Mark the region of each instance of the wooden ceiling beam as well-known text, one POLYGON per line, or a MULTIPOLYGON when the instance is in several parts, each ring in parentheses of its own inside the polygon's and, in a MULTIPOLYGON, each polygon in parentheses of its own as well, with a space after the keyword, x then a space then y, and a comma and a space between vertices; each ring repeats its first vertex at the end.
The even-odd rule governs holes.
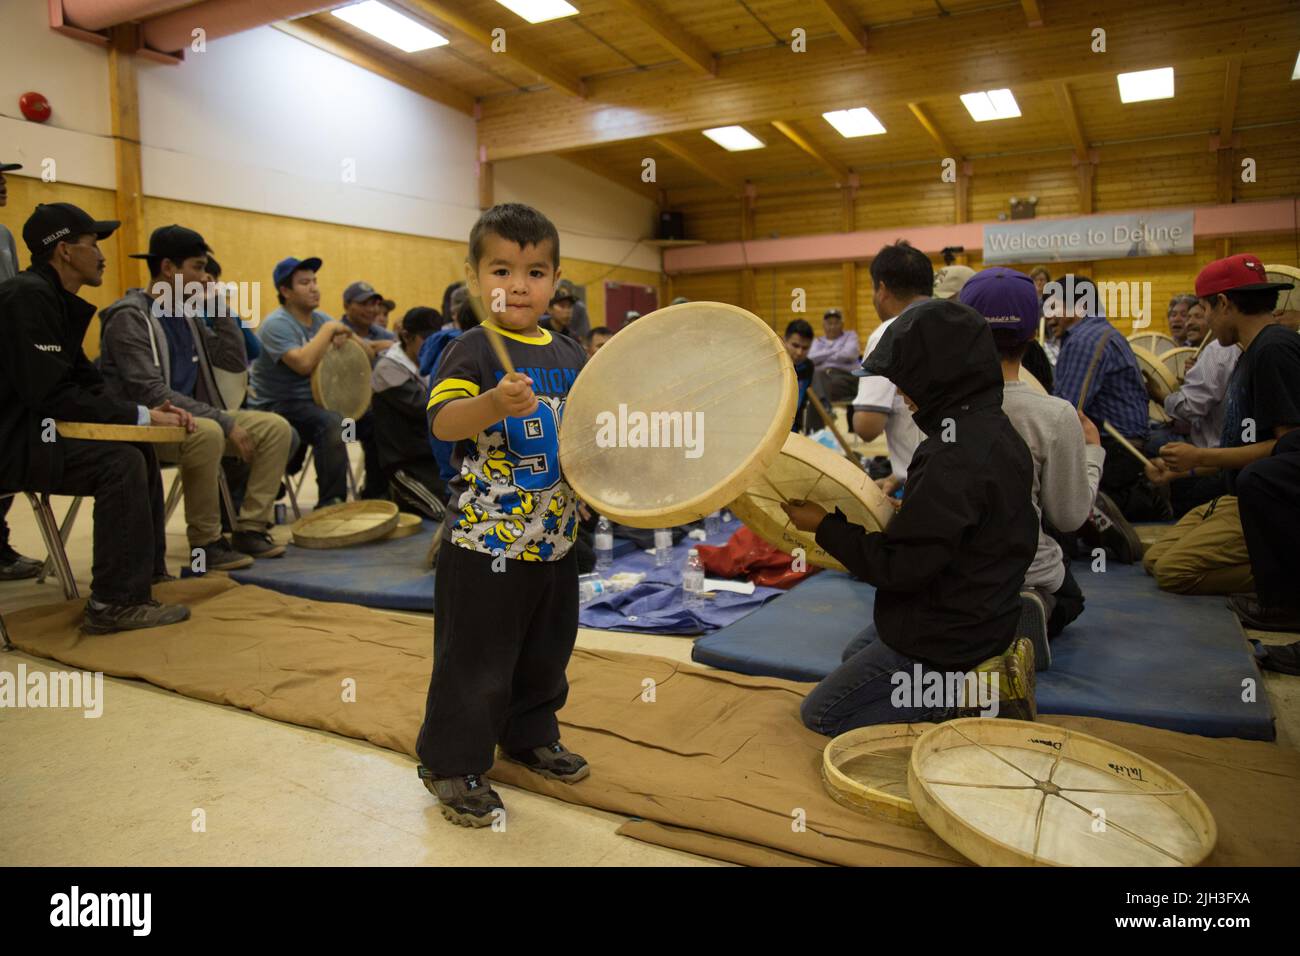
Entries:
POLYGON ((1238 54, 1228 57, 1227 63, 1224 95, 1219 126, 1219 135, 1220 143, 1225 147, 1230 145, 1232 138, 1240 85, 1241 67, 1241 58, 1238 54))
POLYGON ((655 36, 656 40, 678 59, 699 74, 705 76, 716 76, 717 59, 702 41, 685 30, 648 0, 611 0, 612 4, 655 36))
POLYGON ((711 161, 697 155, 689 148, 679 143, 664 137, 653 137, 652 142, 661 149, 695 169, 703 175, 735 194, 745 194, 745 183, 719 167, 711 161))
POLYGON ((447 2, 440 0, 401 0, 402 5, 421 13, 463 36, 492 54, 511 61, 518 67, 536 75, 553 89, 570 97, 584 98, 586 91, 583 81, 555 64, 551 58, 526 46, 506 30, 504 51, 494 51, 493 27, 481 24, 447 2))
POLYGON ((1089 153, 1089 146, 1086 138, 1075 102, 1067 84, 1064 80, 1060 80, 1052 82, 1052 90, 1068 132, 1069 138, 1080 161, 1087 160, 1089 153))
POLYGON ((938 148, 941 158, 952 158, 957 159, 961 157, 960 153, 919 103, 908 102, 908 108, 938 148))
POLYGON ((841 0, 813 0, 813 5, 834 30, 856 52, 868 52, 868 30, 857 18, 848 4, 841 0))
POLYGON ((617 171, 607 162, 593 155, 579 151, 574 151, 559 154, 559 158, 575 164, 613 183, 657 202, 660 200, 662 191, 657 183, 648 183, 641 181, 639 168, 625 173, 617 171))
MULTIPOLYGON (((1096 0, 1089 4, 1062 5, 1045 26, 1027 32, 1019 5, 993 8, 970 14, 906 23, 873 32, 869 105, 879 115, 889 104, 905 105, 923 91, 927 99, 983 89, 1023 86, 1028 76, 1039 83, 1148 68, 1185 58, 1187 50, 1212 49, 1225 56, 1285 49, 1294 57, 1293 37, 1300 33, 1300 6, 1289 0, 1242 0, 1208 14, 1199 7, 1137 4, 1129 0, 1096 0), (1104 13, 1108 36, 1108 55, 1064 54, 1078 46, 1078 35, 1087 36, 1104 13)), ((580 102, 551 91, 484 99, 478 133, 490 160, 561 151, 580 143, 587 147, 724 125, 766 121, 775 114, 788 121, 810 118, 825 111, 862 106, 866 81, 863 59, 845 56, 838 46, 814 44, 803 54, 770 47, 721 57, 717 77, 706 84, 684 84, 668 71, 644 71, 587 79, 589 98, 580 102)))
POLYGON ((848 182, 852 174, 850 168, 828 152, 803 131, 792 124, 779 120, 773 120, 770 124, 795 145, 814 159, 831 174, 837 184, 843 185, 848 182))
POLYGON ((468 93, 437 80, 415 67, 378 52, 368 45, 356 41, 342 32, 310 18, 277 22, 272 25, 285 34, 292 36, 417 93, 464 113, 473 115, 476 99, 468 93))

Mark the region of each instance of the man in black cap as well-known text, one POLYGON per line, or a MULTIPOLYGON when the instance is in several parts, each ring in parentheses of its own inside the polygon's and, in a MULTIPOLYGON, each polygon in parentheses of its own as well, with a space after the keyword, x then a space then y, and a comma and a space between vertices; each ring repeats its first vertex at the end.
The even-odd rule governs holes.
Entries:
POLYGON ((269 536, 274 502, 290 452, 292 438, 289 423, 276 413, 247 410, 226 411, 213 369, 242 374, 248 363, 239 318, 222 308, 210 326, 202 319, 207 307, 210 250, 200 233, 177 224, 158 228, 151 235, 148 253, 131 256, 147 260, 151 279, 149 289, 133 288, 101 313, 101 368, 111 395, 147 405, 170 401, 192 413, 197 428, 182 443, 158 446, 157 453, 162 462, 179 465, 183 486, 187 536, 191 549, 202 550, 207 570, 232 570, 250 566, 255 558, 278 558, 286 550, 269 536), (218 473, 223 455, 236 456, 249 465, 247 485, 237 515, 231 515, 233 545, 222 536, 218 473))
POLYGON ((577 341, 581 341, 580 336, 573 330, 572 323, 576 299, 570 287, 562 287, 558 285, 550 301, 547 314, 542 317, 538 323, 539 327, 544 328, 552 332, 565 335, 577 341))
MULTIPOLYGON (((36 576, 41 570, 42 562, 21 555, 9 545, 9 531, 6 518, 13 499, 4 497, 0 502, 0 580, 20 580, 36 576)), ((0 223, 0 283, 12 278, 19 272, 19 262, 14 238, 7 227, 0 223)), ((4 173, 22 168, 20 163, 0 163, 0 207, 7 205, 7 185, 4 173)))
POLYGON ((84 354, 81 343, 95 308, 76 294, 83 285, 100 286, 106 262, 97 244, 119 226, 116 221, 98 221, 70 203, 39 204, 23 228, 23 239, 33 257, 30 269, 0 285, 0 325, 6 330, 0 348, 0 456, 0 489, 95 497, 92 584, 82 626, 90 634, 171 624, 189 618, 187 607, 161 604, 152 599, 151 584, 167 578, 161 481, 154 452, 149 445, 69 439, 57 435, 54 421, 195 427, 191 414, 166 402, 153 409, 108 395, 101 376, 84 354))
MULTIPOLYGON (((373 368, 380 355, 388 351, 397 340, 396 335, 378 322, 384 299, 367 281, 354 281, 344 291, 344 321, 360 344, 368 350, 373 368)), ((362 446, 365 463, 365 479, 359 496, 364 499, 378 499, 387 496, 388 484, 381 464, 375 433, 374 414, 371 408, 356 422, 356 439, 362 446)))

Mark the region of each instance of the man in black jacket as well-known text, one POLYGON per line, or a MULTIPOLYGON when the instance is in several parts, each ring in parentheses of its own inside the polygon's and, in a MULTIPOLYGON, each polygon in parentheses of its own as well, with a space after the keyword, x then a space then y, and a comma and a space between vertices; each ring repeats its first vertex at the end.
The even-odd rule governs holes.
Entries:
POLYGON ((70 203, 39 204, 23 228, 23 238, 33 257, 30 269, 0 285, 0 326, 5 329, 0 358, 0 490, 42 492, 95 497, 91 596, 86 606, 83 629, 91 634, 171 624, 189 617, 188 608, 152 601, 151 583, 166 578, 161 479, 152 449, 147 445, 69 439, 58 435, 54 423, 60 420, 123 425, 165 425, 195 428, 190 414, 167 403, 153 410, 107 396, 102 378, 84 354, 81 343, 96 308, 75 294, 83 285, 100 286, 106 260, 96 244, 117 229, 117 221, 97 221, 70 203))
POLYGON ((797 529, 816 532, 816 541, 856 576, 875 586, 874 624, 846 648, 843 664, 809 694, 801 708, 805 725, 829 736, 870 724, 910 721, 936 721, 978 710, 972 697, 949 693, 954 687, 972 688, 966 673, 987 674, 997 714, 1033 719, 1033 657, 1030 642, 1014 638, 1021 607, 1019 591, 1036 550, 1039 524, 1032 502, 1033 467, 1029 450, 1001 409, 1003 388, 999 361, 987 322, 970 308, 952 300, 929 300, 908 310, 885 334, 863 364, 864 373, 885 376, 896 385, 925 436, 910 464, 901 507, 884 532, 871 533, 808 502, 784 506, 797 529))

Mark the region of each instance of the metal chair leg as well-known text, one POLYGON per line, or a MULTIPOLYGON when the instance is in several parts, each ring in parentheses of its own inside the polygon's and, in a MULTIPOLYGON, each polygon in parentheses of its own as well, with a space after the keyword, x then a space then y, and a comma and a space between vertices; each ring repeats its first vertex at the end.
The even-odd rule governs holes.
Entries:
MULTIPOLYGON (((55 529, 60 544, 57 549, 50 548, 47 540, 47 559, 36 582, 43 584, 51 573, 59 571, 55 555, 61 555, 62 564, 69 569, 68 577, 63 579, 65 595, 68 591, 67 581, 71 581, 70 567, 67 560, 65 546, 77 518, 83 497, 74 497, 60 527, 55 520, 50 502, 50 495, 42 495, 39 500, 44 502, 44 511, 48 513, 50 528, 55 529)), ((43 514, 37 506, 37 499, 29 495, 38 514, 38 522, 43 514)), ((77 596, 75 582, 72 583, 72 597, 77 596)))
POLYGON ((166 498, 164 512, 164 526, 169 523, 171 518, 183 495, 183 487, 180 470, 178 469, 171 484, 166 498))
POLYGON ((286 475, 284 481, 285 486, 296 521, 301 519, 302 515, 299 507, 293 482, 290 476, 286 475))
POLYGON ((62 584, 65 598, 72 599, 80 597, 64 547, 65 532, 69 532, 82 498, 75 498, 64 523, 65 530, 61 531, 55 519, 48 494, 38 496, 33 493, 25 493, 34 511, 48 554, 47 565, 51 563, 62 584))
POLYGON ((228 516, 232 533, 237 530, 237 515, 233 503, 233 499, 223 470, 219 466, 218 471, 218 483, 221 500, 228 516))
POLYGON ((308 469, 312 461, 313 449, 309 446, 305 452, 302 465, 298 474, 294 491, 300 493, 307 474, 308 469))

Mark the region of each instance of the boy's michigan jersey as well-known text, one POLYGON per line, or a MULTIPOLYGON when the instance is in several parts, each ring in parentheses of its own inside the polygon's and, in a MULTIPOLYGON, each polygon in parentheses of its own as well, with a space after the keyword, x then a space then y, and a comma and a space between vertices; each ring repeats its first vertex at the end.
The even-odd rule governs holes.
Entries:
MULTIPOLYGON (((531 378, 539 407, 530 415, 497 421, 474 438, 455 442, 451 460, 458 473, 449 484, 449 506, 443 534, 453 544, 483 553, 533 561, 557 560, 566 554, 577 535, 576 498, 560 473, 558 435, 566 397, 585 360, 585 352, 576 341, 541 329, 543 337, 532 339, 507 332, 503 333, 515 370, 531 378)), ((446 348, 431 390, 426 414, 430 426, 444 402, 476 396, 494 386, 504 375, 483 329, 478 327, 463 334, 446 348)))

